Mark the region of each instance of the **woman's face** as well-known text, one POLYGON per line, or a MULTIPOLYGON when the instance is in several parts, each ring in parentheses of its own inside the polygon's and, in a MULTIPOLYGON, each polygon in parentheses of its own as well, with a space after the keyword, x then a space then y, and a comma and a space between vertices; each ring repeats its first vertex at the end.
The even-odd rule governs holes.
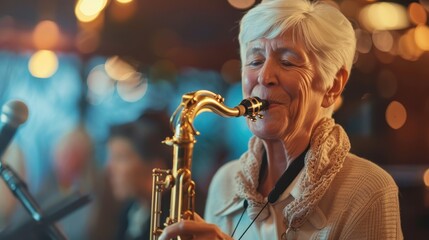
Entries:
POLYGON ((312 53, 306 52, 300 42, 293 43, 291 33, 287 30, 286 33, 274 39, 258 39, 249 43, 247 49, 243 64, 242 79, 243 97, 257 96, 270 102, 269 110, 263 112, 264 118, 255 122, 248 121, 249 129, 257 136, 266 140, 280 140, 295 139, 305 136, 309 137, 314 124, 320 119, 320 112, 323 99, 325 93, 322 88, 321 80, 316 69, 317 65, 314 57, 312 53))
POLYGON ((148 183, 151 183, 151 170, 150 166, 146 166, 143 160, 135 150, 131 142, 125 138, 118 137, 114 137, 109 140, 108 147, 109 160, 108 161, 108 166, 110 181, 114 196, 119 200, 124 200, 140 196, 150 195, 150 188, 148 183))

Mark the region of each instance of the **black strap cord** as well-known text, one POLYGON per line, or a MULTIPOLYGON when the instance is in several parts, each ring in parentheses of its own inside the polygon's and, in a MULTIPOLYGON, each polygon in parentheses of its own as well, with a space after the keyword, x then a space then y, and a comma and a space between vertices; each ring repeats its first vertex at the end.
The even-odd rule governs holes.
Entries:
MULTIPOLYGON (((297 176, 304 166, 305 164, 305 156, 308 150, 308 146, 307 148, 298 158, 294 160, 291 164, 278 180, 273 189, 268 196, 268 200, 263 207, 242 234, 239 238, 239 240, 242 238, 268 204, 269 203, 273 204, 278 200, 280 196, 293 181, 297 176)), ((239 220, 236 225, 231 236, 232 238, 249 204, 246 199, 243 204, 243 208, 244 208, 239 220)), ((266 154, 264 154, 260 172, 259 177, 259 181, 267 166, 267 158, 266 154)))
POLYGON ((248 207, 248 203, 247 200, 244 200, 243 205, 243 210, 239 219, 239 220, 236 225, 232 233, 231 238, 233 237, 236 231, 239 224, 240 223, 245 211, 246 211, 247 207, 248 207))

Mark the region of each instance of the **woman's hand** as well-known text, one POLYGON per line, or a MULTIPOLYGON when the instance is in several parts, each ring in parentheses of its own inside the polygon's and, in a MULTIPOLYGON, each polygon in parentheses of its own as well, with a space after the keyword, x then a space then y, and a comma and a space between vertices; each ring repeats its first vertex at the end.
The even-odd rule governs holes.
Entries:
POLYGON ((216 225, 206 223, 199 215, 195 213, 195 220, 184 220, 177 223, 171 225, 165 228, 159 238, 159 240, 168 240, 175 237, 179 236, 183 239, 202 240, 232 240, 232 238, 226 234, 221 231, 216 225))

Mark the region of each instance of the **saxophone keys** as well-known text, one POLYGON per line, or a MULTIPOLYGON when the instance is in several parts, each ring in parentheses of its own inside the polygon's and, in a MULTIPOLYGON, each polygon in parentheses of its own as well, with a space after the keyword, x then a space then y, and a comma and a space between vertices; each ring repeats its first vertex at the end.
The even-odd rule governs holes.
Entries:
POLYGON ((175 180, 174 177, 170 174, 166 176, 164 181, 163 184, 164 189, 171 189, 174 185, 175 180))
POLYGON ((168 145, 168 146, 172 146, 175 142, 176 141, 172 138, 168 137, 163 141, 162 142, 162 143, 168 145))
POLYGON ((252 121, 252 122, 256 122, 257 119, 255 114, 250 114, 252 115, 248 115, 248 119, 252 121))

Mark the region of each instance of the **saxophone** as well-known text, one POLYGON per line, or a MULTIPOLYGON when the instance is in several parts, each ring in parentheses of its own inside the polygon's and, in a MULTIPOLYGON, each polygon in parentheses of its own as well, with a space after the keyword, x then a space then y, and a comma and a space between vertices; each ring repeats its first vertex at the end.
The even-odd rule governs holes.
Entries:
POLYGON ((152 197, 151 210, 151 231, 150 240, 157 240, 162 231, 160 226, 161 208, 161 194, 166 190, 170 190, 171 195, 170 208, 170 212, 164 225, 167 226, 183 220, 194 220, 195 198, 195 184, 191 177, 191 169, 193 148, 196 141, 194 137, 200 133, 193 127, 193 122, 197 115, 203 112, 210 111, 215 113, 223 117, 232 117, 247 116, 251 121, 255 121, 259 118, 264 118, 259 112, 268 109, 268 101, 253 97, 245 99, 237 106, 233 108, 229 108, 223 104, 224 100, 222 96, 206 90, 199 90, 199 91, 188 93, 182 96, 182 101, 170 119, 170 124, 175 136, 168 138, 162 142, 173 147, 173 169, 153 169, 152 197), (180 110, 175 129, 173 129, 173 123, 177 115, 180 110))

